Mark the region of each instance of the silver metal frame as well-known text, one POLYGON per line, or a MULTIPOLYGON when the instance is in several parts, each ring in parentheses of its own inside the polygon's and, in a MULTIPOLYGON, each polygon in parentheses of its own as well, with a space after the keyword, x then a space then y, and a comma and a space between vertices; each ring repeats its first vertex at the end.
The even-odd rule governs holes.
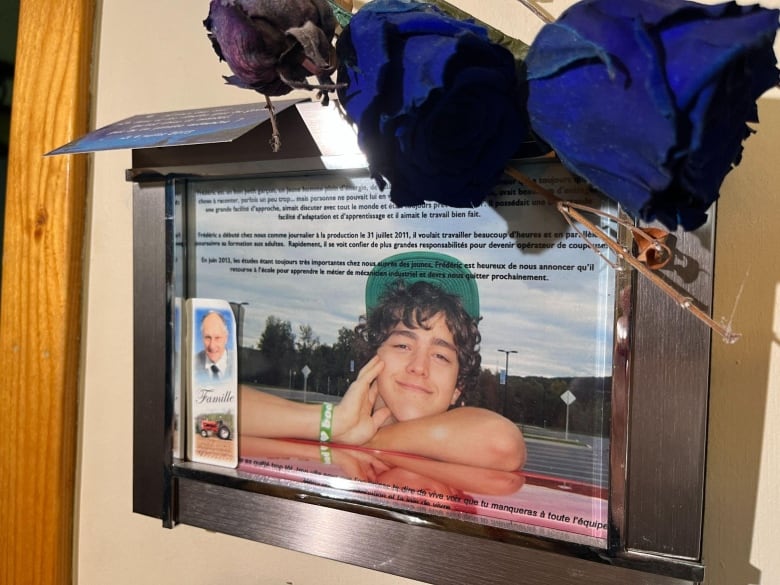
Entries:
MULTIPOLYGON (((613 371, 609 514, 609 544, 605 550, 381 507, 340 501, 310 491, 249 480, 238 472, 217 472, 205 466, 176 462, 171 458, 172 395, 169 376, 172 341, 173 198, 166 188, 165 175, 194 172, 215 176, 311 169, 312 159, 272 163, 186 167, 166 159, 164 166, 154 166, 154 152, 136 152, 130 177, 134 182, 134 304, 135 313, 134 512, 161 518, 167 528, 180 522, 436 584, 521 582, 532 584, 668 585, 702 581, 701 545, 711 332, 647 281, 629 273, 620 276, 618 316, 627 327, 627 336, 616 336, 613 371)), ((706 227, 696 232, 675 234, 676 263, 662 274, 701 302, 711 303, 714 233, 706 227)), ((320 169, 334 166, 320 158, 320 169)))

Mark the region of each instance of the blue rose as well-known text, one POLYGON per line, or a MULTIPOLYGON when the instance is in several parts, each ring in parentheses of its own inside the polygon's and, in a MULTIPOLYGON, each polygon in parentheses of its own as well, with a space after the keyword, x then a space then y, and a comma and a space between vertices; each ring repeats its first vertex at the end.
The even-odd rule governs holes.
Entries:
POLYGON ((348 84, 337 92, 348 117, 357 125, 359 143, 367 157, 372 175, 381 187, 389 180, 391 200, 401 206, 420 204, 427 200, 460 207, 479 205, 496 183, 505 165, 527 134, 523 95, 519 94, 514 58, 509 51, 490 41, 484 27, 448 16, 432 5, 408 0, 374 0, 361 8, 339 38, 337 46, 339 61, 338 82, 348 84))
POLYGON ((695 229, 706 220, 706 210, 716 200, 724 177, 740 159, 743 141, 751 132, 746 123, 757 121, 756 98, 779 81, 772 44, 778 27, 778 11, 729 3, 708 6, 681 0, 584 0, 570 7, 555 23, 544 26, 533 43, 526 59, 529 81, 528 108, 533 131, 550 144, 567 167, 646 222, 657 218, 669 228, 695 229))

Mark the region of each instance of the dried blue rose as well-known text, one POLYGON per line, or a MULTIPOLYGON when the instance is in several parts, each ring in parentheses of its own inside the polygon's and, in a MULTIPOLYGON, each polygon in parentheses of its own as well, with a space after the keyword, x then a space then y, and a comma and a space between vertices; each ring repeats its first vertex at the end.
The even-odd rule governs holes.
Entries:
POLYGON ((336 23, 331 7, 326 0, 211 0, 209 14, 204 23, 215 51, 221 60, 226 61, 234 75, 225 78, 230 84, 255 90, 267 96, 285 95, 295 88, 319 88, 326 91, 334 89, 330 76, 336 70, 332 44, 336 23), (316 76, 319 83, 313 85, 306 82, 309 76, 316 76))
POLYGON ((367 157, 372 174, 381 188, 389 180, 391 200, 401 206, 420 204, 427 200, 460 207, 479 205, 496 183, 505 165, 527 134, 523 96, 519 94, 513 56, 509 51, 489 41, 487 33, 481 26, 449 17, 432 5, 411 0, 374 0, 359 9, 336 43, 339 61, 338 82, 347 85, 338 90, 339 98, 349 118, 357 125, 359 142, 367 157))
POLYGON ((734 4, 704 5, 679 0, 584 0, 570 7, 554 24, 546 25, 534 40, 526 60, 529 82, 528 108, 533 130, 553 147, 568 168, 623 205, 631 213, 647 221, 658 219, 671 229, 694 229, 706 221, 706 210, 716 200, 724 177, 740 159, 743 141, 751 132, 746 122, 757 121, 756 98, 779 81, 772 44, 778 27, 778 11, 734 4))

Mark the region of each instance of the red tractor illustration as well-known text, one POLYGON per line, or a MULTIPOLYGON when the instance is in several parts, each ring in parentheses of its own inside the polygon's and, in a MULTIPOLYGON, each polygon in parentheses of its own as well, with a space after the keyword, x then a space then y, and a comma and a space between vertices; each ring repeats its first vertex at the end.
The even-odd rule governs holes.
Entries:
POLYGON ((232 434, 230 428, 221 420, 216 420, 202 419, 200 422, 200 434, 204 437, 215 435, 223 440, 229 440, 232 434))

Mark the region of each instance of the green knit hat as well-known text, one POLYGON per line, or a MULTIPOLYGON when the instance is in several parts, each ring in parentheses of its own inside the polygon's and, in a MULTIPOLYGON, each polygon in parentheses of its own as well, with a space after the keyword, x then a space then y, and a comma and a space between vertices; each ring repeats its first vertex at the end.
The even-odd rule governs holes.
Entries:
POLYGON ((476 320, 480 319, 479 294, 474 275, 461 261, 451 256, 434 252, 422 251, 403 252, 387 258, 375 265, 367 279, 365 295, 367 314, 371 312, 379 303, 388 286, 400 280, 408 284, 424 281, 437 286, 446 292, 459 297, 467 313, 476 320))

